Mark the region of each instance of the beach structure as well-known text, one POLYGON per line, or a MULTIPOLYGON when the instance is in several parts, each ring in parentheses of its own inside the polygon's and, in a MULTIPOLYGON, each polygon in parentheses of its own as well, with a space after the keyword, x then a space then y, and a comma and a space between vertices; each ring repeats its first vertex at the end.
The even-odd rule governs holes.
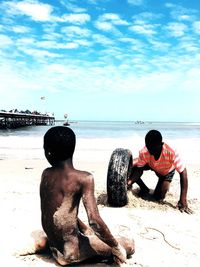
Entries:
POLYGON ((55 123, 55 118, 56 117, 45 114, 25 113, 6 112, 2 112, 1 110, 0 115, 0 129, 11 129, 25 126, 40 125, 54 125, 55 123))

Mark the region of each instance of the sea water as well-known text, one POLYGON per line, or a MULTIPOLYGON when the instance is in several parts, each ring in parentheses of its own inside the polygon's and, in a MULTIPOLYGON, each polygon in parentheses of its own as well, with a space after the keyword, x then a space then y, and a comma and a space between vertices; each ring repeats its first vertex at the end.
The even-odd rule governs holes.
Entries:
MULTIPOLYGON (((111 122, 105 121, 101 122, 93 121, 72 121, 69 127, 73 129, 77 137, 77 143, 74 158, 80 160, 82 159, 94 161, 105 160, 105 156, 107 160, 108 160, 113 150, 120 147, 128 149, 132 152, 133 157, 137 157, 139 151, 144 145, 144 139, 147 132, 152 129, 159 130, 162 134, 164 141, 179 151, 186 161, 190 163, 199 163, 200 155, 200 123, 158 122, 111 122)), ((0 130, 0 160, 11 159, 44 159, 43 146, 43 137, 45 133, 51 126, 29 126, 21 128, 15 129, 0 130)), ((56 123, 56 125, 63 125, 62 121, 56 123)))

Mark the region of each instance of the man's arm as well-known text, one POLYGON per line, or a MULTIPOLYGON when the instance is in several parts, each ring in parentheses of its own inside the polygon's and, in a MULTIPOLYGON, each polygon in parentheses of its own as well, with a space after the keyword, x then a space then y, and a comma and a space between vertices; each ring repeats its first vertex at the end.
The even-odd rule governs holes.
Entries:
POLYGON ((117 241, 111 233, 109 229, 102 219, 99 213, 94 194, 94 180, 92 175, 89 175, 84 181, 82 198, 84 206, 86 210, 90 227, 92 228, 94 232, 99 238, 101 240, 109 246, 111 247, 113 255, 114 255, 116 261, 123 263, 126 259, 126 255, 125 250, 121 247, 117 241))
POLYGON ((184 169, 180 174, 180 199, 178 203, 178 207, 181 212, 185 212, 189 214, 193 213, 191 212, 193 211, 189 209, 187 203, 187 196, 188 184, 187 171, 185 167, 184 169))

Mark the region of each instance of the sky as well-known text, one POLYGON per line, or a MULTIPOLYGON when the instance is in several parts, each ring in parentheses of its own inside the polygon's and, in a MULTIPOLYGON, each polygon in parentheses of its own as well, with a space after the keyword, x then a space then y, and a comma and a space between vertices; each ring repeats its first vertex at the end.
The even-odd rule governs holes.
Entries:
POLYGON ((70 120, 159 121, 179 121, 200 122, 200 0, 194 0, 84 0, 41 0, 9 1, 0 0, 0 110, 7 110, 15 109, 54 113, 55 119, 63 119, 66 113, 70 120))

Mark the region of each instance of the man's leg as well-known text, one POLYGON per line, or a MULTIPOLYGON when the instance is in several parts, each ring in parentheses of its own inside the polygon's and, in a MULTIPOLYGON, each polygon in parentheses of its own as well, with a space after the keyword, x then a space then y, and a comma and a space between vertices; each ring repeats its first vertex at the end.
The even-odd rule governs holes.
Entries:
POLYGON ((158 182, 154 191, 153 195, 156 200, 163 200, 165 198, 166 194, 169 189, 170 185, 170 181, 164 180, 160 178, 159 178, 158 182))
POLYGON ((146 185, 142 180, 141 177, 143 173, 144 170, 148 170, 146 166, 144 168, 142 167, 138 168, 140 167, 133 167, 131 173, 130 177, 128 178, 127 183, 128 189, 131 188, 133 183, 137 183, 140 188, 141 189, 139 194, 141 195, 139 196, 142 196, 149 193, 149 189, 146 185))

